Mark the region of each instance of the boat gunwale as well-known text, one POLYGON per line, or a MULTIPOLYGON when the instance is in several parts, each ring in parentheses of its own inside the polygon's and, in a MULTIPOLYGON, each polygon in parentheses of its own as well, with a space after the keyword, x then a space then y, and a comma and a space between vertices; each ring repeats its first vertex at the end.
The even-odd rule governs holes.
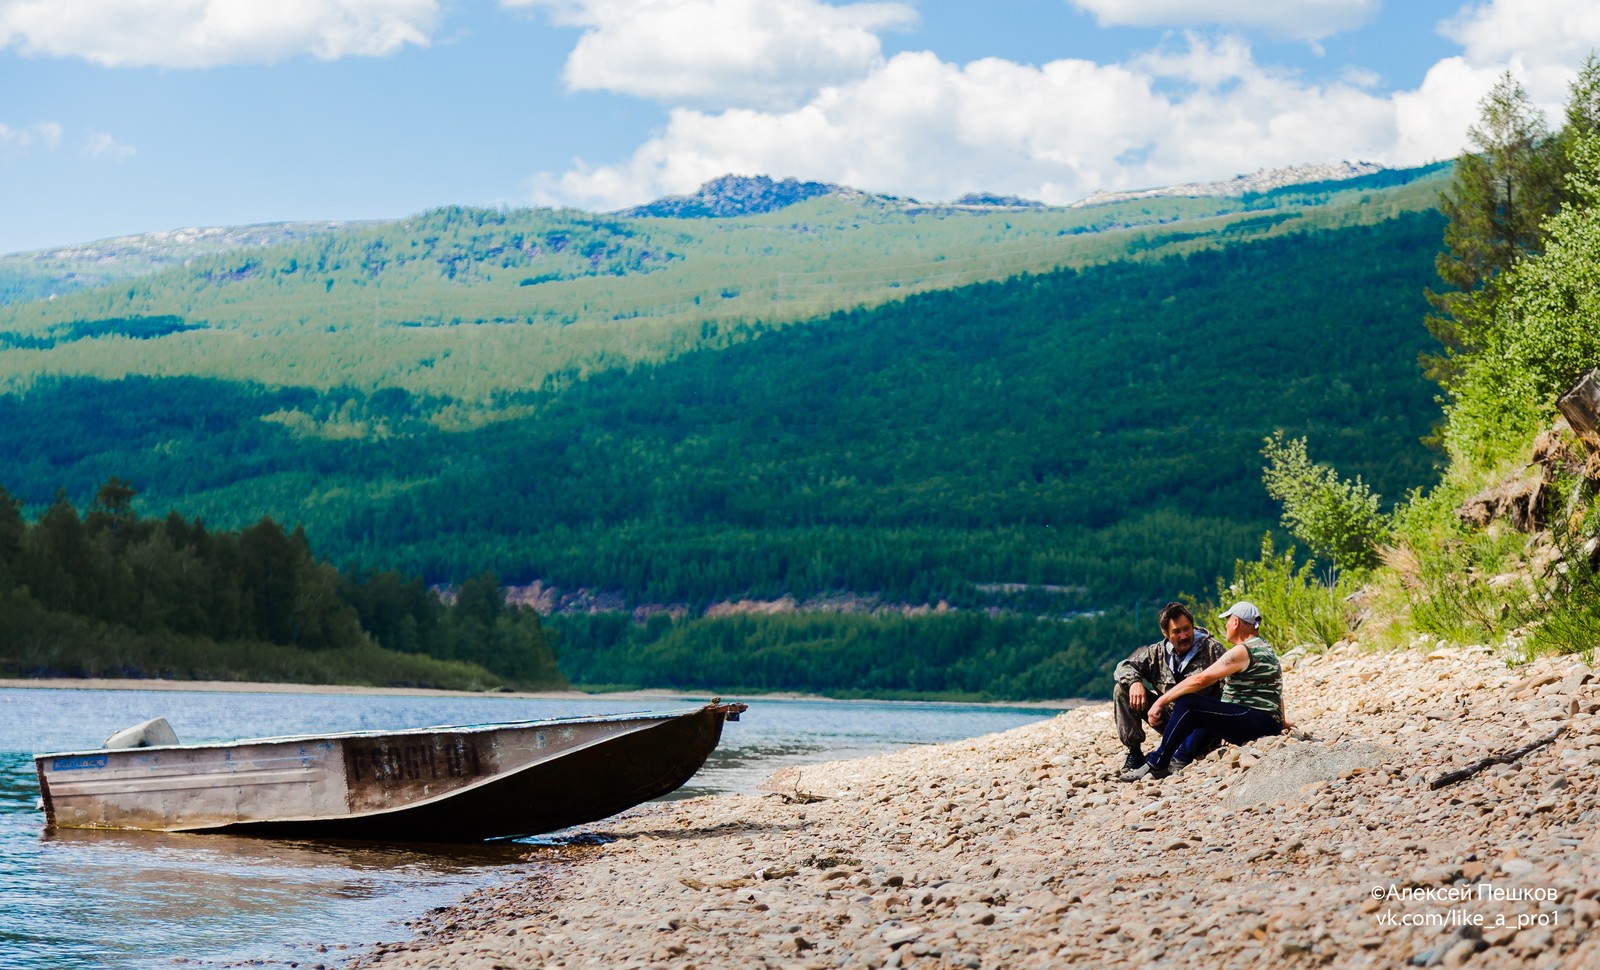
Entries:
POLYGON ((102 748, 39 753, 31 755, 36 764, 50 758, 102 756, 108 753, 142 754, 160 752, 234 748, 246 745, 296 743, 379 737, 401 737, 446 732, 456 734, 475 734, 510 728, 517 729, 580 723, 608 723, 635 720, 668 720, 700 712, 712 707, 728 705, 708 704, 702 706, 664 711, 645 711, 600 715, 583 715, 555 718, 473 724, 443 725, 396 729, 372 729, 360 731, 238 739, 229 741, 210 741, 124 748, 102 748))

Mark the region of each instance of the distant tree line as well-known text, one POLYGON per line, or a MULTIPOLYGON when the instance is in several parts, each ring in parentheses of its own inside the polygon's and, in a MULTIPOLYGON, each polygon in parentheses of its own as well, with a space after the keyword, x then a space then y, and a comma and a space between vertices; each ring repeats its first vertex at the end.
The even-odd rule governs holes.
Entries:
POLYGON ((504 683, 529 686, 561 683, 552 643, 534 610, 508 605, 493 574, 482 574, 464 583, 452 604, 446 604, 417 577, 351 566, 343 573, 316 557, 302 527, 288 531, 268 517, 237 531, 217 531, 173 511, 163 518, 141 518, 134 509, 135 489, 116 477, 101 485, 86 513, 80 514, 63 491, 31 524, 24 518, 20 502, 0 488, 0 595, 9 607, 0 616, 0 664, 15 674, 189 675, 163 665, 161 643, 182 644, 187 657, 198 643, 213 645, 208 671, 251 676, 250 650, 265 645, 305 654, 310 668, 325 666, 312 658, 318 653, 363 651, 380 661, 367 677, 457 682, 475 670, 481 686, 504 683), (135 642, 142 663, 108 664, 106 660, 135 642), (379 654, 409 655, 446 664, 411 663, 379 654), (88 637, 101 643, 62 643, 73 637, 88 637))
POLYGON ((1141 630, 1127 611, 1079 617, 1000 615, 969 611, 926 614, 809 612, 688 619, 659 614, 641 625, 624 613, 559 616, 552 620, 563 636, 563 667, 574 682, 597 687, 664 687, 721 691, 760 690, 806 690, 837 697, 933 698, 954 700, 1045 699, 1102 696, 1110 691, 1110 670, 1135 644, 1156 639, 1153 621, 1141 630))

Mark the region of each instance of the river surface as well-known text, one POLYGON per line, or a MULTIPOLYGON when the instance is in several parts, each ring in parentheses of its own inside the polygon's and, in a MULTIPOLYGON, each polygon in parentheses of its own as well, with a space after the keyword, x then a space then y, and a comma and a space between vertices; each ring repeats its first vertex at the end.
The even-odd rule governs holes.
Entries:
MULTIPOLYGON (((526 846, 508 842, 466 847, 270 840, 229 836, 44 830, 32 754, 96 748, 112 732, 152 717, 165 716, 184 742, 671 709, 695 706, 696 700, 541 699, 115 690, 0 689, 0 969, 23 970, 98 968, 331 966, 375 943, 410 938, 403 921, 529 870, 526 846)), ((1054 715, 1054 710, 975 705, 755 699, 741 721, 726 725, 721 744, 701 772, 673 797, 751 791, 777 767, 844 758, 992 733, 1054 715)), ((604 822, 569 830, 568 837, 604 831, 604 822)))

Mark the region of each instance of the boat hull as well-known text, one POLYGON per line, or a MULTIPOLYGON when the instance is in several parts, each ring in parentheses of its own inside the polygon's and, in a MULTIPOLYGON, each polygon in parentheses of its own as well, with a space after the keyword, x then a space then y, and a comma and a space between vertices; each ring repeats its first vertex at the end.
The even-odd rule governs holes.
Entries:
POLYGON ((266 836, 460 842, 531 835, 594 821, 679 788, 699 769, 719 741, 724 720, 737 717, 744 705, 709 705, 695 710, 655 714, 249 741, 223 745, 174 746, 41 755, 36 759, 49 827, 231 832, 266 836))

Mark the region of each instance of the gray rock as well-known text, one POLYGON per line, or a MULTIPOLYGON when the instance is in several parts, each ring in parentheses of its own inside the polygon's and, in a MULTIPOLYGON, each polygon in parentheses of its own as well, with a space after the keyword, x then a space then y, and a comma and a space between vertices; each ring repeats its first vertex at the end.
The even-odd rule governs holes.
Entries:
POLYGON ((1312 742, 1282 747, 1265 755, 1228 793, 1224 802, 1230 809, 1300 798, 1300 787, 1320 781, 1335 781, 1341 772, 1360 767, 1376 768, 1385 761, 1400 757, 1394 749, 1363 742, 1321 744, 1312 742))

